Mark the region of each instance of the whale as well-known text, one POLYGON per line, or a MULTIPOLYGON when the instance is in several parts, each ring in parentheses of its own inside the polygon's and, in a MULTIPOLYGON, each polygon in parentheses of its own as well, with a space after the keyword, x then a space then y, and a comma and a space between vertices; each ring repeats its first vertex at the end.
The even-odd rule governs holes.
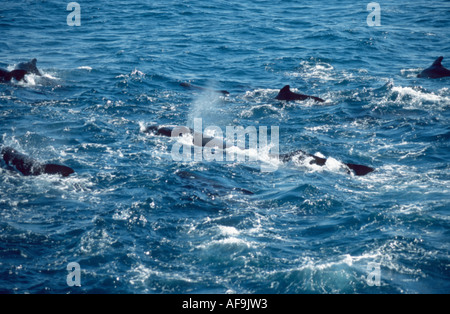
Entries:
POLYGON ((9 71, 2 69, 0 69, 0 82, 10 82, 13 78, 17 81, 25 80, 25 76, 27 73, 27 71, 23 70, 17 70, 9 71))
POLYGON ((206 88, 199 86, 193 85, 189 83, 182 83, 179 85, 187 89, 204 91, 216 93, 225 95, 229 95, 230 94, 228 91, 224 90, 214 90, 206 88))
MULTIPOLYGON (((164 126, 153 125, 145 128, 144 133, 152 134, 158 136, 175 137, 179 137, 185 134, 189 134, 193 135, 193 144, 199 146, 220 147, 224 149, 227 149, 235 146, 224 141, 224 140, 208 136, 194 131, 193 129, 186 127, 164 126)), ((295 160, 303 161, 308 160, 311 165, 325 166, 327 159, 311 154, 307 153, 302 150, 298 150, 290 153, 278 155, 279 159, 280 160, 285 163, 295 160)), ((344 163, 347 167, 349 171, 357 176, 364 176, 377 170, 368 166, 350 163, 344 163)))
MULTIPOLYGON (((292 160, 304 161, 310 159, 309 163, 312 165, 324 166, 328 160, 326 158, 322 158, 312 154, 307 153, 302 150, 298 150, 287 154, 280 155, 280 160, 284 162, 294 161, 292 160)), ((375 169, 364 165, 360 165, 351 163, 343 163, 357 176, 364 176, 370 173, 375 171, 375 169)))
POLYGON ((27 62, 20 63, 14 68, 17 70, 23 70, 27 71, 28 74, 34 74, 38 76, 42 76, 41 72, 38 70, 37 65, 37 59, 32 59, 31 61, 27 62))
POLYGON ((155 135, 163 136, 168 137, 180 137, 185 134, 189 134, 193 136, 193 144, 197 146, 207 147, 219 147, 225 149, 231 148, 235 145, 228 143, 224 140, 208 136, 202 133, 196 132, 191 128, 183 126, 162 126, 154 125, 147 127, 144 131, 144 133, 149 133, 155 135))
POLYGON ((324 100, 318 97, 300 94, 292 92, 289 85, 287 85, 281 89, 279 93, 276 97, 275 99, 279 100, 290 101, 303 101, 308 99, 312 99, 318 102, 324 102, 324 100))
POLYGON ((424 70, 419 74, 418 73, 418 78, 426 78, 435 79, 439 78, 450 77, 450 70, 446 69, 442 64, 444 57, 440 56, 442 57, 437 58, 432 65, 428 68, 424 70))
POLYGON ((0 151, 0 159, 4 161, 6 165, 16 170, 21 173, 25 176, 37 176, 45 174, 54 175, 60 175, 64 177, 68 177, 76 171, 68 167, 62 165, 52 164, 47 164, 39 162, 30 157, 20 153, 16 150, 10 147, 3 147, 0 151))

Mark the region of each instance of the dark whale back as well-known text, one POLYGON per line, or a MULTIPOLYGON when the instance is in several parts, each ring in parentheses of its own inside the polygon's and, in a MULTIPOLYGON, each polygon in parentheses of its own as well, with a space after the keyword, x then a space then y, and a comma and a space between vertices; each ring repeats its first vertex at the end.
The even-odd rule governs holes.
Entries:
POLYGON ((37 59, 34 59, 29 62, 19 63, 16 67, 17 70, 24 70, 28 72, 29 73, 34 74, 39 76, 43 76, 42 75, 38 69, 37 66, 37 59))
POLYGON ((40 163, 33 159, 23 154, 19 153, 14 149, 10 147, 3 147, 0 152, 0 156, 7 165, 14 168, 25 176, 36 176, 44 174, 49 174, 53 175, 58 174, 66 177, 74 173, 74 170, 68 167, 60 165, 52 164, 44 164, 40 163))
POLYGON ((418 76, 420 78, 429 78, 434 79, 438 78, 449 77, 450 75, 450 70, 446 69, 442 64, 444 57, 440 56, 442 57, 437 58, 432 65, 428 68, 422 71, 418 76))
POLYGON ((309 99, 312 99, 318 102, 324 102, 324 100, 318 97, 305 95, 292 92, 289 85, 287 85, 281 89, 279 93, 276 97, 275 99, 279 100, 290 101, 301 101, 309 99))
POLYGON ((27 73, 27 71, 23 70, 14 70, 10 72, 3 69, 0 69, 0 81, 9 82, 14 78, 15 80, 19 81, 23 80, 25 76, 27 73))

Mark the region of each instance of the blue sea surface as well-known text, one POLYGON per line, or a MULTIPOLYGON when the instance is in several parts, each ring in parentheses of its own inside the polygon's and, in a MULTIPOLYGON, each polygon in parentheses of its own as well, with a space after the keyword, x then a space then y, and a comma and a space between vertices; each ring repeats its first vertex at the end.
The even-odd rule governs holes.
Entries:
POLYGON ((450 293, 450 79, 420 79, 416 76, 439 56, 444 56, 443 65, 450 69, 450 2, 446 0, 424 1, 380 1, 381 26, 368 26, 368 2, 340 1, 208 0, 77 1, 81 8, 81 26, 68 26, 68 1, 46 0, 0 1, 0 68, 13 69, 19 63, 36 57, 43 76, 27 75, 27 82, 0 83, 0 145, 9 146, 40 161, 65 164, 77 172, 69 178, 47 175, 29 178, 0 164, 0 293, 236 293, 243 294, 358 293, 450 293), (256 151, 257 161, 174 160, 170 150, 184 140, 147 135, 142 129, 151 124, 193 126, 195 119, 201 119, 204 126, 279 127, 280 154, 300 150, 330 158, 324 167, 292 162, 277 165, 277 171, 261 172, 261 164, 274 162, 256 151), (299 92, 323 98, 325 102, 284 102, 273 99, 285 84, 299 92), (377 170, 361 178, 346 172, 342 163, 364 164, 377 170), (68 286, 68 265, 73 262, 80 264, 81 287, 68 286), (230 91, 229 96, 182 88, 183 83, 230 91))

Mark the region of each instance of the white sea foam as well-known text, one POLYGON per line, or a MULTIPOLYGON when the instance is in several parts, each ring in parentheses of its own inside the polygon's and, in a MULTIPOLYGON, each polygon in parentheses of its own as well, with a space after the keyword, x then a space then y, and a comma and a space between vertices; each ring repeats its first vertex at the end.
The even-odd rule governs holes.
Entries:
POLYGON ((76 69, 82 70, 91 71, 94 69, 92 67, 88 66, 81 66, 76 69))
POLYGON ((302 61, 300 64, 300 68, 298 72, 286 72, 284 75, 294 77, 301 77, 307 79, 318 79, 322 81, 329 81, 336 80, 335 71, 334 67, 330 64, 325 62, 302 61))
POLYGON ((415 101, 419 102, 424 101, 436 102, 443 101, 450 101, 450 97, 444 97, 437 95, 436 94, 432 92, 428 92, 428 93, 411 87, 407 87, 395 86, 392 89, 393 92, 397 92, 398 94, 398 100, 401 101, 406 97, 410 97, 415 101))
POLYGON ((236 228, 227 226, 218 226, 220 233, 225 236, 234 236, 234 237, 239 235, 240 233, 236 228))

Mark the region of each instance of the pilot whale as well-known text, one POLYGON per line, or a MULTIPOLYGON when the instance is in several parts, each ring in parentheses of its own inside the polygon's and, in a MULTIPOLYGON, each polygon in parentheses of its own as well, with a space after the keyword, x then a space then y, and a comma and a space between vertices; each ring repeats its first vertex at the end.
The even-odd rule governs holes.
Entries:
POLYGON ((68 177, 76 171, 68 167, 60 165, 52 164, 44 164, 37 161, 25 155, 18 152, 14 149, 10 147, 2 147, 0 153, 1 159, 5 162, 7 166, 14 168, 25 176, 38 176, 44 174, 56 175, 60 175, 64 177, 68 177))
POLYGON ((18 81, 25 80, 24 78, 27 73, 27 71, 23 70, 14 70, 10 72, 6 70, 2 69, 0 69, 0 82, 10 82, 13 78, 18 81))
POLYGON ((226 149, 235 146, 224 142, 226 141, 220 139, 204 135, 203 133, 199 133, 190 128, 182 126, 159 126, 155 125, 147 127, 143 132, 161 136, 172 137, 180 137, 185 134, 189 134, 193 135, 193 144, 204 147, 208 146, 211 147, 220 147, 226 149))
POLYGON ((23 70, 27 71, 28 74, 34 74, 38 76, 42 76, 42 75, 38 69, 37 66, 37 59, 32 59, 31 61, 27 62, 19 63, 16 67, 15 69, 18 70, 23 70))
POLYGON ((289 85, 287 85, 281 89, 279 93, 276 97, 275 99, 279 100, 292 101, 300 100, 301 101, 309 99, 312 99, 318 102, 324 102, 324 100, 318 97, 305 95, 292 92, 289 85))
MULTIPOLYGON (((195 145, 200 145, 204 147, 208 145, 209 147, 216 146, 226 149, 234 146, 220 139, 211 137, 195 132, 193 129, 185 127, 161 126, 154 125, 146 128, 144 132, 156 135, 170 137, 179 137, 185 134, 192 134, 194 138, 192 143, 195 145)), ((300 150, 294 152, 279 155, 279 159, 284 163, 294 160, 311 160, 308 162, 319 166, 323 166, 327 163, 327 158, 322 158, 305 152, 300 150)), ((367 166, 349 163, 345 163, 349 170, 353 172, 356 176, 364 176, 375 171, 375 169, 367 166)))
POLYGON ((424 70, 419 74, 418 75, 419 78, 429 78, 434 79, 446 77, 450 77, 450 70, 449 70, 442 66, 442 62, 444 58, 444 57, 440 56, 442 57, 437 58, 432 65, 428 68, 424 70))
MULTIPOLYGON (((312 165, 324 166, 328 160, 305 152, 301 150, 297 151, 280 155, 280 159, 284 162, 288 162, 296 159, 300 161, 305 161, 303 160, 311 159, 309 163, 312 165)), ((355 175, 360 176, 364 176, 370 173, 375 171, 375 169, 367 166, 349 163, 343 163, 351 170, 352 170, 355 175)))

